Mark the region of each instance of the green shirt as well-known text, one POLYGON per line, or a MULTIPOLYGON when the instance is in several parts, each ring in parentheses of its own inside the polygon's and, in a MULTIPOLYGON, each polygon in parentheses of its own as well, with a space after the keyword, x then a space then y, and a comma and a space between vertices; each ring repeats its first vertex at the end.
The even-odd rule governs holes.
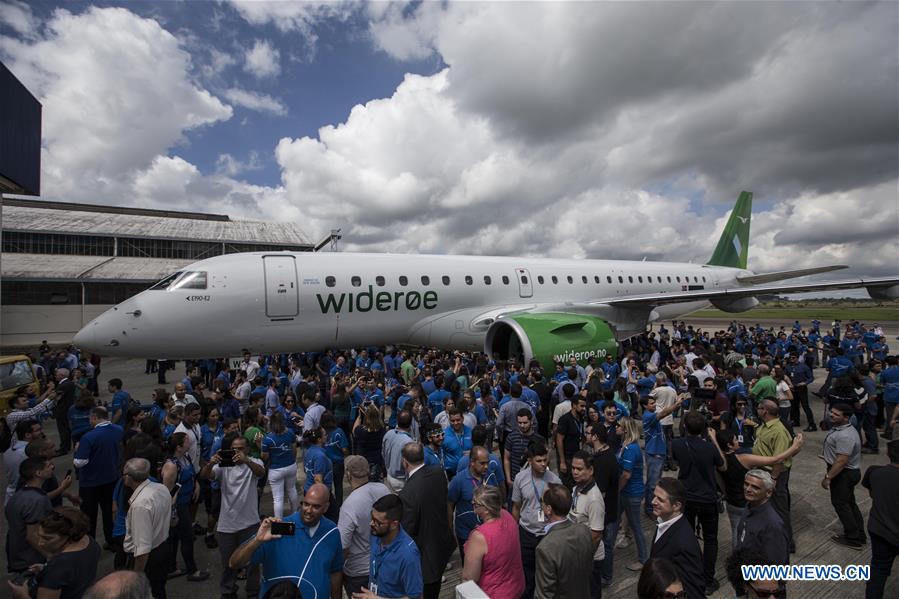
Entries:
POLYGON ((402 363, 400 368, 402 377, 404 381, 407 386, 411 384, 415 376, 415 368, 411 362, 411 361, 407 359, 402 363))
POLYGON ((260 448, 256 441, 257 432, 260 435, 264 435, 264 431, 260 428, 255 426, 247 429, 244 433, 244 438, 246 439, 248 446, 248 452, 250 457, 261 459, 261 453, 260 448))
POLYGON ((776 399, 776 384, 774 380, 771 376, 766 376, 759 379, 750 391, 751 395, 759 402, 766 399, 776 399))
MULTIPOLYGON (((753 447, 753 453, 760 456, 769 457, 777 455, 784 452, 792 446, 792 438, 790 434, 779 419, 775 418, 757 427, 755 443, 753 447)), ((790 468, 792 463, 792 459, 786 459, 783 464, 785 468, 790 468)), ((766 467, 769 471, 771 467, 766 467)))

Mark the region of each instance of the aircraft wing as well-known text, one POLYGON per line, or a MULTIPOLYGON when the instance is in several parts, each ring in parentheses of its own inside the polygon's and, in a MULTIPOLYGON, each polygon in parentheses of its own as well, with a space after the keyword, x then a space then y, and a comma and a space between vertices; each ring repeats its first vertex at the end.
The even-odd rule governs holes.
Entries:
POLYGON ((800 293, 844 289, 865 288, 869 289, 886 288, 899 285, 899 277, 865 278, 783 285, 758 285, 677 292, 661 292, 617 298, 600 299, 589 303, 602 304, 618 307, 645 307, 649 308, 665 304, 734 299, 763 295, 800 293))
POLYGON ((848 265, 832 265, 827 266, 785 271, 780 271, 748 275, 737 276, 737 281, 742 284, 747 284, 752 285, 770 283, 787 279, 795 278, 839 270, 848 268, 848 265))

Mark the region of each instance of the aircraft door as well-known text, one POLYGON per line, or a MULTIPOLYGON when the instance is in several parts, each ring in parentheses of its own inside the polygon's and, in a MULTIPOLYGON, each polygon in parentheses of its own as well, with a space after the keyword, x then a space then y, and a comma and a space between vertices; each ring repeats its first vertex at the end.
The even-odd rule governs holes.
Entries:
POLYGON ((290 319, 298 315, 298 295, 297 276, 295 260, 293 256, 274 255, 263 257, 266 293, 266 314, 269 318, 290 319))
POLYGON ((533 288, 531 278, 528 269, 517 268, 516 271, 519 287, 519 293, 521 298, 530 298, 533 294, 533 288))

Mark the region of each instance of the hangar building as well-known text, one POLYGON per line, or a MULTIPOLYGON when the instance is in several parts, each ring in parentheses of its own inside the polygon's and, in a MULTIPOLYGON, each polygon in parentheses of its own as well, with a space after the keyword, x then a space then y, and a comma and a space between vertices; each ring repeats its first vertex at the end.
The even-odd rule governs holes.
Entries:
POLYGON ((81 327, 110 307, 145 289, 158 280, 192 262, 217 255, 251 251, 316 251, 334 239, 334 235, 315 245, 292 223, 234 220, 225 215, 16 199, 2 198, 2 244, 0 258, 0 347, 11 348, 35 346, 45 339, 52 344, 68 343, 81 327))

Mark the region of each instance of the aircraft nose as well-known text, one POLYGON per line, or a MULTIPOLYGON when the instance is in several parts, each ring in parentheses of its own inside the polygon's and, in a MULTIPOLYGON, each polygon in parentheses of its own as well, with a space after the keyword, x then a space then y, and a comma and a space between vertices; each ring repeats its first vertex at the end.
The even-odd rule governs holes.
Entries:
POLYGON ((73 342, 77 347, 91 351, 97 351, 96 334, 96 327, 95 322, 92 321, 78 332, 75 336, 73 342))

